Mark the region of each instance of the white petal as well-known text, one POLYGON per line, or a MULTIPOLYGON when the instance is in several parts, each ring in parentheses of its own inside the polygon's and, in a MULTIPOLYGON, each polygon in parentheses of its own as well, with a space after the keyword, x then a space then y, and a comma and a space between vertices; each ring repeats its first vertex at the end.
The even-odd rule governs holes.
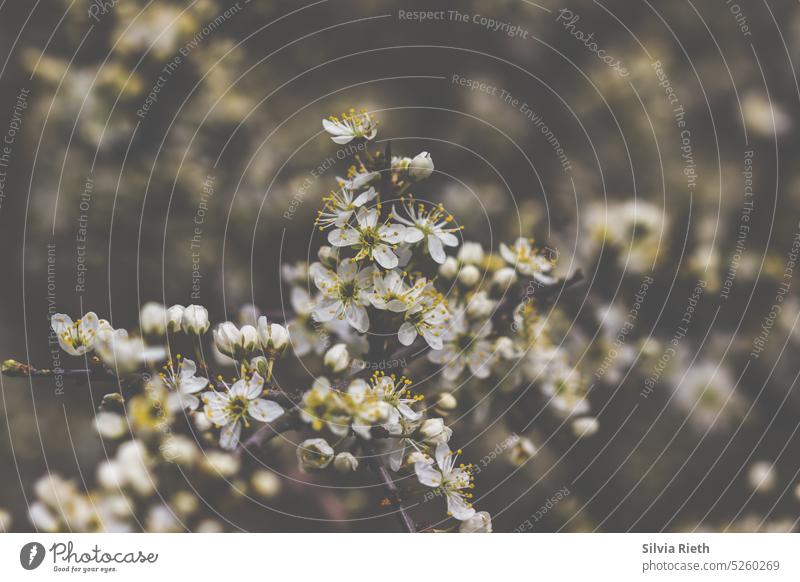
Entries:
POLYGON ((430 253, 433 260, 440 264, 444 264, 446 257, 442 242, 437 236, 433 235, 428 235, 427 239, 428 245, 428 249, 430 253))
POLYGON ((251 402, 248 408, 249 415, 255 419, 264 422, 271 422, 284 414, 284 409, 278 404, 276 402, 264 399, 260 399, 251 402))
POLYGON ((239 441, 242 429, 240 421, 236 421, 223 427, 220 433, 220 446, 225 449, 230 450, 235 449, 239 441))
POLYGON ((180 380, 180 392, 184 394, 194 394, 202 390, 207 386, 209 382, 208 378, 201 377, 184 378, 180 380))
POLYGON ((259 397, 263 391, 264 380, 258 373, 254 373, 252 377, 248 381, 246 385, 247 390, 244 396, 250 400, 253 400, 259 397))
POLYGON ((380 245, 376 245, 373 251, 373 256, 379 265, 387 269, 393 269, 400 263, 398 258, 387 245, 381 244, 380 245))
POLYGON ((429 462, 416 462, 414 468, 415 468, 415 472, 420 483, 430 487, 437 487, 441 485, 442 481, 442 474, 429 462))
POLYGON ((450 247, 454 247, 458 246, 459 242, 457 237, 451 233, 441 232, 437 236, 445 245, 450 247))
POLYGON ((462 521, 469 519, 475 514, 475 509, 468 506, 467 502, 461 496, 456 493, 447 493, 447 507, 450 514, 456 519, 462 521))
POLYGON ((416 227, 410 227, 405 230, 405 242, 410 243, 415 243, 421 241, 425 236, 422 230, 416 227))
POLYGON ((398 341, 405 346, 410 346, 414 341, 417 335, 417 331, 413 324, 409 322, 404 322, 401 326, 398 332, 398 341))
POLYGON ((382 240, 391 244, 397 244, 404 240, 405 236, 405 227, 398 224, 390 224, 380 228, 378 232, 382 240))
POLYGON ((350 303, 345 310, 345 315, 349 324, 359 332, 364 333, 369 329, 369 318, 366 309, 361 306, 350 303))
POLYGON ((328 236, 328 240, 331 245, 335 247, 343 247, 350 246, 358 242, 360 236, 358 231, 352 228, 338 228, 340 229, 331 230, 328 236))

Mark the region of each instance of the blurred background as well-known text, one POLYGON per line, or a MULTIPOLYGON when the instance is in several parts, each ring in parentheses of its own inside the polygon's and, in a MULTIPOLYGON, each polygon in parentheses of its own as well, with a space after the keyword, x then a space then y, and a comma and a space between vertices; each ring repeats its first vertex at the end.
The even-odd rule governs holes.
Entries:
MULTIPOLYGON (((552 311, 555 340, 567 348, 600 424, 597 434, 577 440, 567 424, 534 396, 458 421, 454 438, 474 463, 491 456, 477 477, 476 499, 493 517, 495 531, 593 531, 792 530, 800 514, 800 423, 798 281, 793 280, 800 224, 797 124, 800 12, 794 2, 682 2, 475 0, 444 2, 325 0, 315 2, 119 1, 54 0, 0 5, 0 247, 2 251, 0 355, 50 366, 49 319, 54 310, 75 315, 91 309, 117 326, 135 327, 144 301, 205 304, 215 321, 236 318, 242 304, 281 310, 280 264, 309 258, 320 242, 312 224, 321 199, 347 170, 319 120, 352 107, 366 107, 381 121, 375 146, 407 155, 429 150, 438 170, 418 194, 443 203, 465 226, 464 236, 491 249, 529 235, 558 252, 562 276, 581 268, 585 281, 559 297, 552 311), (539 453, 520 467, 506 439, 522 430, 539 453), (437 13, 420 21, 418 10, 437 13)), ((107 386, 2 378, 0 449, 0 505, 13 532, 33 529, 26 516, 34 481, 51 470, 74 480, 80 490, 94 487, 94 468, 107 454, 90 421, 107 386)), ((260 507, 206 484, 193 489, 229 529, 268 531, 396 531, 394 519, 379 515, 380 498, 365 475, 342 479, 289 476, 281 493, 260 507)), ((270 462, 289 473, 295 454, 289 442, 273 444, 270 462)))

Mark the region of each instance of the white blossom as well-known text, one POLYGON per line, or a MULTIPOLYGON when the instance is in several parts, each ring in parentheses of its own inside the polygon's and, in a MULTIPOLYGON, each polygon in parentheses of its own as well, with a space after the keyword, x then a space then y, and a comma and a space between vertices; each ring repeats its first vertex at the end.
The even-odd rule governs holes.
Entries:
POLYGON ((183 312, 181 325, 184 332, 197 335, 201 335, 207 332, 210 327, 210 322, 208 312, 205 307, 198 305, 188 305, 183 312))
POLYGON ((207 392, 203 394, 204 412, 215 426, 222 428, 220 436, 220 446, 225 449, 235 449, 239 441, 243 424, 249 427, 249 417, 265 423, 271 422, 284 414, 284 409, 276 402, 262 398, 264 379, 256 373, 249 380, 241 379, 231 386, 225 385, 227 390, 223 392, 207 392))
POLYGON ((369 317, 365 306, 369 304, 369 295, 372 290, 373 267, 369 267, 359 270, 357 262, 351 259, 346 259, 340 262, 336 272, 326 268, 317 262, 312 267, 312 273, 316 285, 323 294, 323 298, 316 306, 313 313, 316 320, 322 322, 328 322, 335 318, 346 319, 349 324, 359 332, 364 333, 369 329, 369 317))
POLYGON ((426 179, 431 176, 434 170, 434 165, 431 156, 428 152, 423 151, 411 160, 408 166, 408 173, 411 179, 415 181, 420 181, 426 179))
POLYGON ((328 367, 335 373, 339 373, 347 369, 350 363, 350 358, 348 350, 345 344, 340 343, 333 346, 327 351, 324 357, 324 364, 328 367))
POLYGON ((453 216, 446 212, 441 204, 427 208, 424 203, 417 202, 412 198, 403 204, 407 217, 400 216, 396 209, 392 209, 392 216, 406 227, 404 237, 406 243, 414 244, 424 240, 429 254, 438 264, 443 264, 447 258, 443 247, 455 247, 459 245, 459 240, 454 233, 459 232, 461 228, 452 226, 454 220, 453 216))
POLYGON ((331 116, 327 119, 323 119, 322 124, 325 131, 329 134, 334 142, 341 145, 347 144, 355 138, 362 138, 368 140, 372 140, 377 134, 377 123, 371 114, 362 109, 359 113, 354 109, 350 109, 339 117, 331 116))
POLYGON ((57 337, 61 348, 69 354, 75 356, 83 355, 92 350, 94 346, 99 323, 97 315, 93 312, 88 312, 81 318, 77 322, 73 322, 71 318, 64 314, 54 314, 51 319, 51 326, 57 337))
POLYGON ((359 251, 354 260, 359 261, 365 258, 373 259, 382 267, 386 269, 393 269, 399 265, 399 257, 393 252, 397 244, 404 240, 405 232, 404 226, 386 221, 379 225, 380 211, 376 208, 371 209, 361 208, 356 215, 357 225, 346 224, 330 232, 328 236, 329 243, 335 247, 353 247, 359 251))
POLYGON ((304 470, 320 470, 325 468, 330 464, 334 457, 335 452, 325 439, 319 438, 313 438, 304 441, 298 445, 296 453, 300 467, 304 470))
POLYGON ((462 521, 472 518, 476 512, 468 500, 473 496, 469 491, 472 485, 472 475, 464 465, 456 465, 459 451, 454 455, 446 443, 440 441, 435 450, 435 463, 422 461, 415 463, 415 470, 418 480, 424 485, 440 489, 445 495, 447 502, 448 514, 458 520, 462 521))

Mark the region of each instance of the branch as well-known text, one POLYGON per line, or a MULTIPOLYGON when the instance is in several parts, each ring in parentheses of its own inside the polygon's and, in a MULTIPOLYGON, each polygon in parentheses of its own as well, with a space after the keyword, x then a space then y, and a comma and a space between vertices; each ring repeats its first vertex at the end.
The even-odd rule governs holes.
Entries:
POLYGON ((273 423, 266 424, 260 428, 244 441, 240 443, 235 452, 237 457, 241 457, 244 451, 250 449, 258 449, 279 435, 284 433, 300 429, 302 424, 299 418, 294 415, 288 414, 273 423))
POLYGON ((368 442, 364 442, 364 448, 366 456, 366 462, 370 467, 380 478, 385 489, 386 489, 389 500, 396 510, 396 513, 406 533, 416 533, 416 524, 403 505, 400 491, 389 473, 385 467, 378 459, 375 455, 375 450, 372 444, 368 442))
POLYGON ((27 363, 23 363, 9 358, 2 363, 2 374, 9 377, 53 377, 57 376, 68 377, 78 377, 83 378, 87 376, 94 380, 112 380, 118 378, 105 369, 53 369, 37 368, 27 363))

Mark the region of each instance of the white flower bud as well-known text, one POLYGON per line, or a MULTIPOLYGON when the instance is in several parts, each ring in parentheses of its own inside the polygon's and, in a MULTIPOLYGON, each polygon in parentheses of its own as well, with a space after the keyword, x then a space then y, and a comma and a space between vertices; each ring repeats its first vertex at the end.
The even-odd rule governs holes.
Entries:
POLYGON ((453 257, 448 256, 443 264, 439 268, 439 274, 448 279, 453 279, 458 273, 459 268, 458 261, 453 257))
POLYGON ((334 467, 341 472, 352 472, 358 470, 359 462, 350 452, 343 452, 338 454, 337 454, 334 460, 334 467))
POLYGON ((505 267, 496 271, 493 276, 493 283, 504 289, 512 285, 517 282, 518 276, 515 269, 511 267, 505 267))
POLYGON ((276 355, 284 351, 289 343, 289 336, 288 332, 284 326, 277 324, 269 324, 265 315, 258 318, 258 334, 261 346, 269 355, 276 355))
POLYGON ((451 393, 447 392, 443 392, 438 396, 437 403, 437 408, 444 411, 451 411, 456 409, 458 404, 456 399, 451 393))
POLYGON ((143 334, 148 335, 162 336, 166 333, 167 325, 167 316, 165 307, 161 304, 156 302, 147 302, 142 307, 140 311, 140 327, 143 334))
POLYGON ((253 473, 251 480, 251 484, 255 492, 262 497, 269 499, 278 495, 282 487, 280 479, 274 472, 263 469, 259 469, 253 473))
POLYGON ((481 244, 477 242, 464 242, 459 251, 457 256, 462 263, 473 264, 480 264, 483 260, 485 255, 484 250, 481 244))
POLYGON ((343 371, 349 366, 350 360, 350 356, 346 345, 342 343, 339 343, 330 348, 326 353, 324 357, 324 362, 335 374, 343 371))
POLYGON ((166 318, 167 316, 167 329, 171 332, 176 332, 181 330, 182 320, 185 308, 181 305, 176 304, 167 309, 166 318))
POLYGON ((411 160, 408 169, 409 176, 415 181, 420 181, 426 179, 431 176, 434 170, 434 164, 430 155, 428 152, 422 152, 411 160))
POLYGON ((576 419, 572 423, 572 430, 574 435, 579 438, 593 436, 599 428, 599 424, 596 418, 592 417, 584 417, 576 419))
POLYGON ((511 462, 515 465, 520 466, 538 453, 538 450, 534 443, 527 437, 522 437, 514 444, 509 453, 511 462))
POLYGON ((452 435, 452 429, 446 426, 442 418, 434 418, 425 420, 419 429, 424 441, 433 444, 437 444, 441 442, 445 443, 449 441, 452 435))
POLYGON ((259 334, 255 327, 250 325, 246 325, 241 328, 242 341, 241 346, 243 351, 248 354, 254 352, 259 346, 259 334))
POLYGON ((210 475, 214 477, 230 477, 234 475, 239 471, 240 465, 240 459, 233 454, 215 450, 209 450, 206 454, 203 460, 203 469, 210 475))
POLYGON ((338 250, 330 246, 324 245, 319 248, 318 252, 318 256, 322 264, 330 268, 335 268, 336 266, 338 255, 338 250))
POLYGON ((208 313, 205 307, 198 305, 188 305, 183 312, 182 321, 182 328, 184 332, 201 335, 208 331, 210 324, 208 313))
POLYGON ((474 265, 468 264, 463 267, 459 273, 459 279, 464 285, 468 287, 472 287, 480 281, 481 275, 480 271, 474 265))
POLYGON ((223 354, 230 357, 234 357, 240 349, 242 342, 242 334, 235 324, 228 322, 224 322, 217 327, 213 333, 215 344, 218 350, 223 354))
POLYGON ((325 439, 318 438, 304 440, 297 448, 296 453, 300 468, 305 471, 321 470, 325 468, 330 464, 334 457, 334 450, 325 439))
POLYGON ((483 511, 475 513, 472 517, 464 521, 462 521, 459 529, 460 533, 492 533, 492 525, 490 513, 483 511))

